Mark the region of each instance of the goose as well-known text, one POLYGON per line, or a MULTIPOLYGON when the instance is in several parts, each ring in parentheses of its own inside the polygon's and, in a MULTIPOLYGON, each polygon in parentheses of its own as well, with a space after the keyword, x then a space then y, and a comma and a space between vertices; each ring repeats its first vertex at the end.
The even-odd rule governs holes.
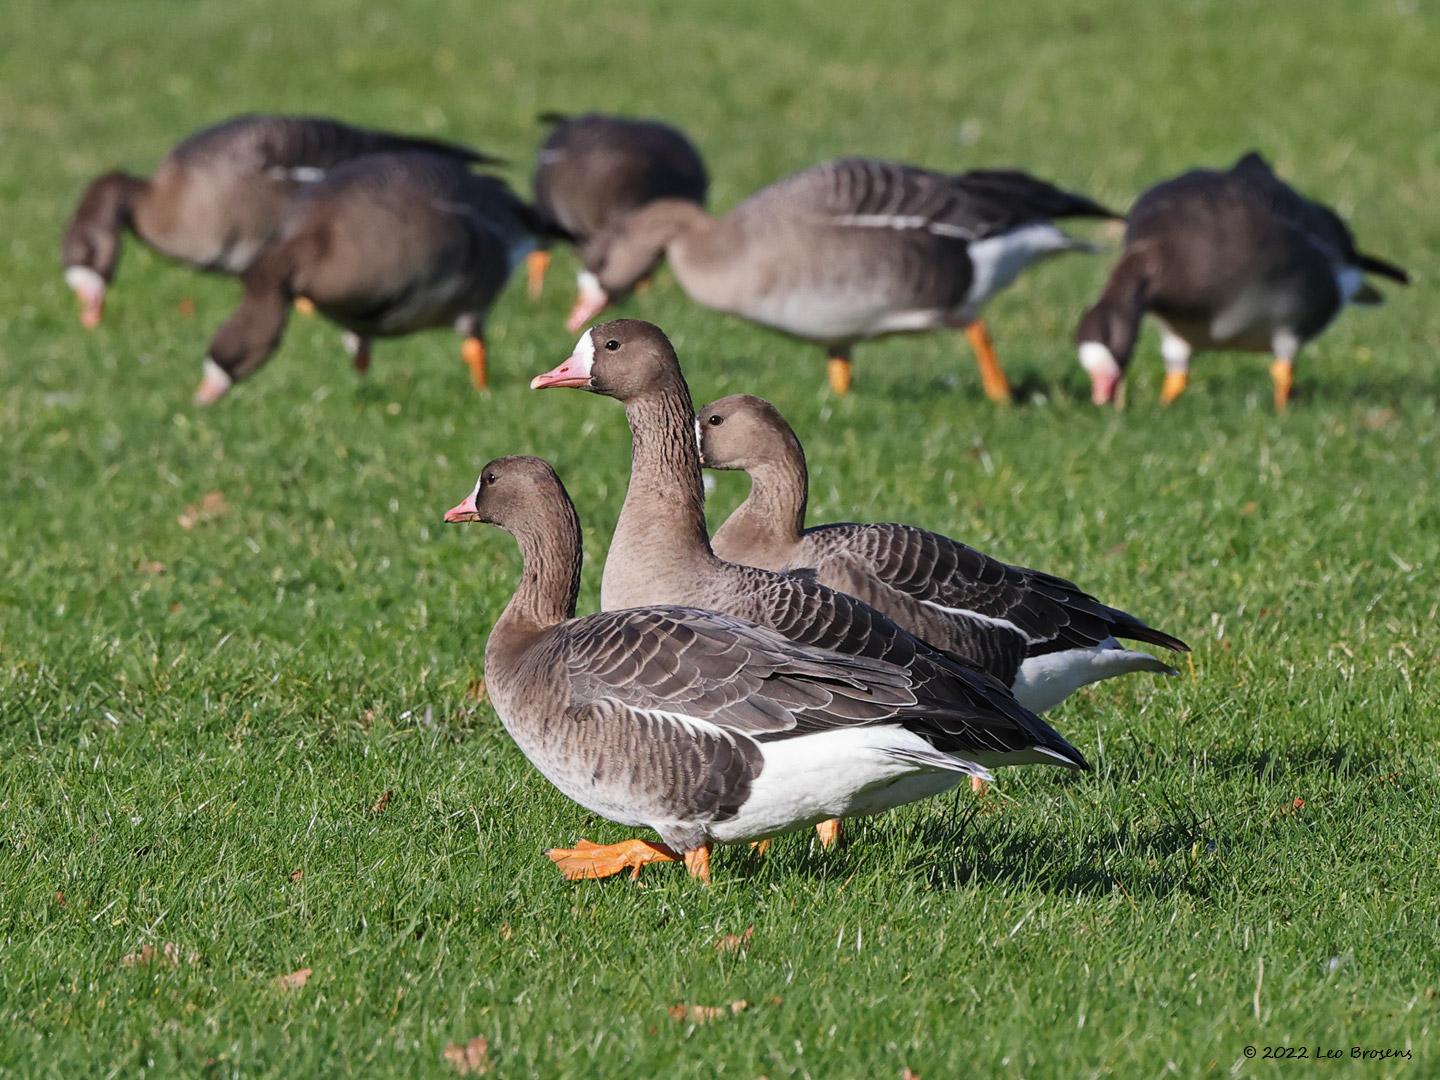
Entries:
POLYGON ((752 483, 747 497, 714 534, 711 544, 718 558, 777 571, 812 571, 821 583, 865 601, 932 646, 969 659, 1009 685, 1020 704, 1037 713, 1051 709, 1082 687, 1100 680, 1139 671, 1176 675, 1175 670, 1147 652, 1124 648, 1117 639, 1132 639, 1187 653, 1186 643, 1088 595, 1070 581, 1036 570, 1006 564, 949 537, 908 525, 842 523, 805 527, 809 478, 802 444, 778 410, 765 400, 744 394, 724 397, 699 410, 698 425, 702 463, 713 470, 745 470, 752 483))
POLYGON ((115 276, 123 233, 127 228, 148 246, 170 258, 206 270, 238 275, 248 269, 274 234, 296 194, 317 181, 338 164, 368 153, 421 150, 473 164, 494 164, 500 160, 461 145, 433 139, 362 128, 321 117, 252 114, 233 117, 192 134, 173 148, 148 180, 119 170, 100 175, 86 187, 64 232, 61 247, 65 279, 80 302, 82 324, 91 329, 100 324, 107 292, 115 276))
MULTIPOLYGON (((692 142, 677 129, 660 121, 590 113, 574 117, 550 111, 539 118, 552 130, 538 151, 532 185, 534 207, 546 226, 546 233, 580 246, 620 217, 658 198, 676 198, 704 206, 709 182, 702 158, 692 142)), ((550 256, 544 247, 528 256, 530 296, 539 297, 550 256)), ((577 306, 589 304, 597 286, 591 273, 581 270, 577 306)))
POLYGON ((278 347, 293 298, 307 296, 319 312, 346 330, 357 371, 368 369, 372 337, 402 335, 437 326, 454 326, 464 337, 462 354, 477 390, 488 386, 486 351, 482 334, 486 312, 510 274, 535 243, 536 224, 529 210, 499 178, 474 174, 460 161, 428 153, 373 154, 338 166, 299 197, 274 241, 244 275, 245 294, 239 307, 213 335, 196 403, 208 406, 264 364, 278 347))
MULTIPOLYGON (((964 701, 978 694, 1035 733, 1034 738, 1068 759, 1079 754, 1046 724, 1019 705, 1006 685, 968 661, 935 650, 862 601, 822 585, 811 575, 788 574, 726 561, 714 554, 706 531, 701 473, 691 397, 673 347, 658 326, 634 320, 615 320, 582 334, 570 358, 531 381, 532 388, 575 387, 622 401, 632 435, 632 474, 602 573, 601 606, 606 612, 650 604, 675 604, 703 608, 757 623, 803 644, 898 664, 939 699, 964 701)), ((838 826, 828 821, 820 833, 827 846, 839 836, 838 826)), ((931 778, 942 788, 957 782, 956 773, 931 778)))
POLYGON ((1010 401, 1011 391, 979 312, 987 300, 1034 262, 1064 252, 1091 248, 1053 225, 1052 218, 1118 216, 1099 204, 1018 171, 979 170, 954 175, 875 159, 845 158, 823 162, 762 189, 722 218, 714 218, 693 202, 659 199, 614 223, 587 243, 582 257, 599 287, 571 316, 572 333, 600 313, 611 300, 625 296, 666 255, 681 287, 696 301, 825 346, 830 387, 841 395, 852 386, 851 349, 856 342, 887 334, 963 327, 976 353, 985 394, 997 402, 1010 401))
POLYGON ((551 466, 536 457, 503 457, 486 464, 469 496, 445 514, 445 522, 488 522, 512 534, 523 556, 521 580, 485 644, 485 676, 489 697, 506 729, 532 764, 567 797, 609 820, 657 832, 661 843, 637 838, 606 846, 585 841, 546 853, 568 880, 606 877, 656 862, 683 861, 692 876, 709 881, 711 845, 763 839, 839 816, 877 813, 939 791, 950 777, 982 776, 998 766, 1038 763, 1085 769, 1081 756, 1001 694, 935 695, 935 686, 884 660, 807 646, 739 617, 686 606, 644 605, 575 618, 581 563, 581 533, 573 505, 551 466))
POLYGON ((1124 248, 1096 304, 1084 313, 1076 332, 1080 365, 1089 373, 1095 405, 1113 402, 1131 357, 1142 317, 1148 312, 1160 323, 1165 377, 1160 401, 1170 405, 1186 390, 1192 353, 1222 348, 1270 354, 1274 409, 1285 411, 1293 392, 1295 356, 1349 304, 1376 305, 1384 298, 1364 277, 1372 273, 1406 285, 1409 275, 1395 264, 1358 251, 1348 227, 1330 207, 1306 199, 1278 177, 1263 156, 1251 151, 1226 171, 1197 169, 1163 182, 1143 193, 1129 215, 1124 248))

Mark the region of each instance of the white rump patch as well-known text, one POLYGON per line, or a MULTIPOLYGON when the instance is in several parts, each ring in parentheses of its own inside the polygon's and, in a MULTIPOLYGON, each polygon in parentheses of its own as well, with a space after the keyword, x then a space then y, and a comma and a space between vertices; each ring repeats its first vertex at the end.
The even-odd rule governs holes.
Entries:
POLYGON ((991 296, 1007 286, 1027 267, 1049 256, 1076 248, 1079 243, 1052 224, 1042 222, 1026 225, 1014 230, 971 243, 967 251, 974 270, 974 277, 966 299, 967 308, 976 309, 991 296))

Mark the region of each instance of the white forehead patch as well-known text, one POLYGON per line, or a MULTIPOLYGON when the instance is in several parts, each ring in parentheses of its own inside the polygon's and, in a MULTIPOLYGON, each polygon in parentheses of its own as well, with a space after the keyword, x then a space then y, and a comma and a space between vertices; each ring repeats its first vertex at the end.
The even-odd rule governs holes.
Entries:
POLYGON ((595 348, 591 331, 587 330, 580 338, 573 350, 570 358, 575 364, 579 372, 587 377, 591 376, 594 360, 595 348))
POLYGON ((75 292, 87 295, 94 294, 103 294, 106 290, 106 284, 102 276, 92 268, 75 264, 65 269, 64 278, 67 286, 75 292))
POLYGON ((582 295, 588 295, 596 293, 604 293, 598 278, 592 271, 582 269, 577 274, 576 281, 578 289, 582 295))
POLYGON ((1119 376, 1120 367, 1108 347, 1099 342, 1088 341, 1079 344, 1078 355, 1080 365, 1093 376, 1119 376))

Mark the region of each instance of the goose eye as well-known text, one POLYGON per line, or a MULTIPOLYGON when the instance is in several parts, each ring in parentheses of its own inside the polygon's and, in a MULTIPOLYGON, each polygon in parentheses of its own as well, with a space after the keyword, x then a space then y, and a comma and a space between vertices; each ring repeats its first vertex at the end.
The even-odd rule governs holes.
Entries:
POLYGON ((619 340, 614 339, 610 339, 605 342, 604 347, 607 351, 616 351, 620 346, 619 340))
POLYGON ((484 482, 489 485, 494 485, 497 480, 497 475, 493 471, 485 474, 484 478, 484 482))
POLYGON ((712 426, 718 426, 723 423, 724 417, 717 414, 712 414, 708 419, 708 423, 712 426))

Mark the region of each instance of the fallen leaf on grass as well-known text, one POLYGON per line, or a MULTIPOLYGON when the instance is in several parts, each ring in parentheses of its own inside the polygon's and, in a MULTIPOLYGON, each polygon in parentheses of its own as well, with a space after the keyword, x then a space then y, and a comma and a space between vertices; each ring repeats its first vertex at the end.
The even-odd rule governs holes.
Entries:
POLYGON ((187 296, 182 298, 178 301, 177 310, 181 316, 187 318, 193 317, 196 313, 196 304, 193 298, 187 296))
POLYGON ((482 1076, 489 1072, 490 1064, 488 1053, 488 1041, 482 1036, 476 1036, 462 1046, 453 1042, 448 1044, 443 1051, 443 1059, 454 1068, 457 1073, 463 1076, 473 1075, 482 1076))
POLYGON ((290 873, 289 880, 293 883, 297 883, 301 881, 304 875, 303 869, 298 869, 298 868, 290 873))
POLYGON ((394 793, 393 789, 387 789, 375 800, 370 809, 371 815, 378 815, 384 812, 392 800, 394 793))
POLYGON ((507 921, 502 924, 499 932, 501 940, 508 941, 512 939, 513 935, 513 931, 510 923, 507 921))
POLYGON ((1244 503, 1239 509, 1241 516, 1253 516, 1258 510, 1258 501, 1251 500, 1244 503))
POLYGON ((57 890, 54 894, 52 899, 58 906, 65 906, 67 902, 65 894, 61 891, 57 890))
POLYGON ((1381 430, 1394 424, 1398 419, 1398 413, 1392 408, 1378 408, 1366 412, 1362 418, 1362 425, 1369 430, 1381 430))
POLYGON ((919 1074, 915 1072, 907 1066, 902 1069, 901 1080, 920 1080, 919 1074))
MULTIPOLYGON (((135 952, 125 955, 122 959, 122 965, 128 967, 142 966, 156 963, 171 967, 177 967, 181 961, 181 951, 178 943, 165 941, 159 949, 148 943, 135 952)), ((193 951, 184 955, 185 962, 193 965, 199 961, 199 954, 193 951)))
POLYGON ((732 953, 747 949, 754 932, 754 927, 750 924, 742 934, 727 934, 715 942, 716 951, 732 953))
POLYGON ((197 525, 223 515, 228 509, 228 503, 223 493, 217 490, 208 492, 203 496, 199 504, 190 504, 177 518, 177 522, 185 531, 190 531, 197 525))
POLYGON ((277 989, 284 991, 297 990, 304 987, 313 973, 313 969, 307 967, 276 977, 272 982, 277 989))
POLYGON ((698 1024, 708 1023, 726 1016, 736 1015, 748 1008, 748 1002, 742 999, 723 1006, 711 1006, 678 1004, 668 1007, 667 1012, 672 1019, 679 1021, 686 1021, 698 1024))
POLYGON ((168 567, 163 563, 158 561, 140 560, 136 562, 134 569, 136 572, 146 576, 160 576, 167 573, 168 567))
POLYGON ((466 688, 465 696, 479 703, 484 703, 487 699, 487 689, 485 680, 481 677, 470 681, 466 688))

